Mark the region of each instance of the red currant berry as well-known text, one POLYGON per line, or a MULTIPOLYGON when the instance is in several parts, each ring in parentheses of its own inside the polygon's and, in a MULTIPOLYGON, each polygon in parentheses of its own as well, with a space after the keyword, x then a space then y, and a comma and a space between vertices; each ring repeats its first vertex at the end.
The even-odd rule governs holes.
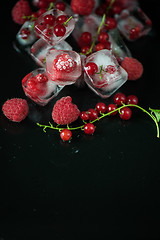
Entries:
POLYGON ((48 6, 48 2, 45 0, 38 0, 37 3, 36 7, 37 6, 39 8, 47 8, 48 6))
POLYGON ((116 28, 117 24, 116 20, 115 19, 110 17, 106 17, 105 24, 105 29, 110 30, 116 28))
POLYGON ((85 46, 81 48, 81 53, 85 54, 89 51, 90 47, 91 46, 85 46))
POLYGON ((110 50, 111 50, 111 42, 109 41, 104 42, 106 43, 102 43, 104 44, 104 48, 110 50))
POLYGON ((90 108, 87 112, 89 116, 90 121, 91 120, 94 120, 98 118, 98 112, 94 109, 90 108))
POLYGON ((132 104, 137 105, 138 103, 138 97, 134 95, 130 95, 128 96, 127 96, 126 100, 126 104, 132 104))
POLYGON ((54 29, 54 33, 57 37, 64 36, 66 32, 66 27, 65 26, 61 24, 56 24, 58 25, 55 25, 54 29))
POLYGON ((69 141, 70 140, 72 136, 72 132, 68 129, 64 129, 60 132, 60 136, 63 141, 69 141))
POLYGON ((95 13, 100 16, 101 16, 105 13, 105 9, 102 7, 100 6, 96 8, 95 13))
POLYGON ((58 2, 55 4, 55 8, 59 10, 64 11, 66 7, 65 3, 63 2, 58 2))
POLYGON ((37 11, 37 15, 40 16, 47 11, 46 10, 45 8, 42 8, 37 11))
POLYGON ((35 23, 35 31, 39 34, 41 34, 43 31, 44 30, 46 29, 46 24, 43 22, 42 22, 39 24, 35 23))
POLYGON ((122 12, 122 6, 121 8, 120 4, 114 4, 112 8, 112 11, 113 15, 116 14, 120 14, 121 10, 122 12))
POLYGON ((65 15, 61 15, 57 17, 56 22, 60 24, 62 24, 67 21, 67 16, 65 15))
POLYGON ((99 43, 95 45, 95 51, 99 51, 105 48, 105 45, 103 43, 99 43))
POLYGON ((85 121, 89 120, 89 116, 87 112, 86 111, 82 111, 80 114, 80 118, 85 121))
POLYGON ((105 43, 109 38, 109 36, 107 32, 101 32, 98 37, 98 41, 101 43, 105 43))
POLYGON ((129 107, 125 107, 120 110, 120 114, 119 115, 121 119, 125 120, 129 120, 131 118, 132 112, 130 108, 129 107))
POLYGON ((106 70, 109 74, 113 74, 117 71, 116 70, 115 66, 111 65, 108 65, 106 69, 106 70))
POLYGON ((98 113, 105 113, 107 111, 107 107, 105 103, 101 102, 100 102, 96 104, 96 109, 98 113))
MULTIPOLYGON (((117 109, 117 106, 114 104, 109 104, 107 107, 107 112, 109 113, 117 109)), ((109 115, 113 116, 117 114, 117 111, 114 112, 109 115)))
POLYGON ((49 28, 45 29, 43 32, 44 36, 46 39, 50 39, 50 38, 53 34, 53 29, 49 28))
POLYGON ((94 133, 95 132, 95 128, 94 124, 90 123, 88 123, 84 125, 84 132, 88 135, 90 135, 94 133))
POLYGON ((98 68, 97 64, 94 63, 94 62, 90 62, 86 64, 85 68, 86 72, 90 75, 94 75, 97 71, 98 73, 98 68))
POLYGON ((26 39, 28 38, 30 34, 30 30, 27 28, 23 28, 20 32, 20 34, 21 38, 25 40, 26 39))
POLYGON ((86 44, 84 45, 87 45, 91 43, 92 37, 92 36, 90 32, 83 32, 80 38, 80 40, 84 43, 86 44))
POLYGON ((49 24, 49 25, 53 26, 55 22, 55 16, 52 15, 52 14, 48 14, 44 16, 44 20, 45 24, 49 24))
POLYGON ((129 38, 132 40, 137 39, 139 36, 140 32, 140 28, 138 26, 134 28, 132 28, 130 29, 129 34, 129 38))
POLYGON ((118 106, 123 105, 121 104, 126 102, 126 96, 122 93, 118 93, 114 95, 113 99, 114 103, 118 105, 118 106))

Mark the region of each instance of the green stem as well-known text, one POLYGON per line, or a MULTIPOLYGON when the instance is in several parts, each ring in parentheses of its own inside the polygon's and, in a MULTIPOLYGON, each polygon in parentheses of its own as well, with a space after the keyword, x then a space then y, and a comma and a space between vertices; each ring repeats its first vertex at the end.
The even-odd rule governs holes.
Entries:
MULTIPOLYGON (((159 128, 158 121, 157 123, 156 117, 155 117, 146 110, 138 105, 130 104, 126 104, 128 105, 123 104, 123 105, 116 109, 112 111, 105 114, 104 113, 98 118, 92 121, 90 121, 90 123, 94 123, 107 116, 108 116, 117 111, 120 113, 120 110, 125 107, 134 107, 138 108, 144 112, 149 116, 152 118, 156 125, 157 131, 157 135, 158 139, 160 137, 159 128)), ((60 128, 56 126, 55 128, 50 122, 48 123, 51 125, 42 125, 38 123, 36 124, 40 127, 42 127, 44 132, 46 132, 46 128, 48 128, 60 131, 64 129, 75 130, 79 129, 83 130, 85 124, 82 125, 77 127, 69 127, 67 124, 67 128, 60 128)))
POLYGON ((67 21, 63 23, 64 26, 68 24, 67 23, 72 19, 72 15, 68 20, 67 18, 67 21))
POLYGON ((109 11, 112 7, 112 6, 115 1, 116 0, 111 0, 109 5, 106 10, 106 15, 108 15, 109 11))

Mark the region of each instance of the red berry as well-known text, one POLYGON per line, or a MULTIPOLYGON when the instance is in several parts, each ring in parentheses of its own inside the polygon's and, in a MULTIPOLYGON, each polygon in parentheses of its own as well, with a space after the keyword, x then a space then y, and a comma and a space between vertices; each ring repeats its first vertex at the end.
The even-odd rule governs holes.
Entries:
POLYGON ((28 38, 31 32, 30 31, 28 28, 23 28, 20 32, 20 34, 21 38, 25 40, 26 39, 28 38))
POLYGON ((43 32, 45 38, 49 40, 50 40, 51 36, 52 38, 53 33, 53 29, 51 28, 46 28, 43 32))
POLYGON ((36 4, 37 7, 40 8, 47 8, 48 6, 48 1, 44 0, 38 0, 36 4))
POLYGON ((85 121, 89 120, 89 116, 87 112, 86 111, 82 111, 80 114, 80 118, 85 121))
POLYGON ((98 73, 98 68, 97 64, 94 63, 94 62, 90 62, 86 64, 85 68, 86 72, 90 75, 94 75, 97 71, 98 73))
POLYGON ((115 66, 111 65, 108 65, 106 69, 106 71, 110 74, 114 74, 116 71, 115 66))
POLYGON ((48 80, 47 76, 42 73, 40 73, 36 76, 36 80, 35 78, 36 82, 43 83, 48 81, 48 80))
POLYGON ((115 19, 110 17, 106 17, 105 24, 105 29, 110 30, 116 28, 117 24, 116 20, 115 19))
POLYGON ((122 68, 124 68, 128 75, 128 80, 136 80, 140 78, 142 76, 143 72, 143 66, 137 59, 130 57, 125 57, 121 64, 122 68))
POLYGON ((99 43, 95 45, 95 51, 99 51, 105 48, 105 45, 103 43, 99 43))
POLYGON ((110 50, 111 48, 111 42, 109 41, 104 42, 106 43, 102 43, 104 44, 104 48, 110 50))
MULTIPOLYGON (((117 109, 117 106, 114 104, 109 104, 107 107, 107 112, 109 113, 117 109)), ((109 115, 113 116, 117 114, 117 111, 114 112, 109 115)))
POLYGON ((65 15, 61 15, 57 17, 56 22, 60 24, 62 24, 67 21, 67 16, 65 15))
POLYGON ((58 2, 55 4, 55 8, 61 11, 64 11, 66 7, 64 2, 58 2))
POLYGON ((120 110, 120 114, 119 115, 121 119, 125 120, 129 120, 131 118, 132 112, 130 108, 129 107, 125 107, 120 110))
POLYGON ((66 27, 65 26, 61 24, 58 24, 54 26, 54 30, 53 30, 55 35, 58 37, 63 36, 65 35, 66 31, 66 27))
POLYGON ((12 14, 12 18, 15 23, 22 25, 22 24, 27 20, 22 17, 24 16, 30 16, 32 13, 31 9, 29 5, 29 2, 25 0, 19 0, 14 6, 11 13, 12 14))
POLYGON ((96 109, 98 113, 105 113, 107 109, 107 107, 105 103, 101 102, 100 102, 96 104, 96 109))
POLYGON ((84 125, 84 132, 88 135, 90 135, 94 133, 95 132, 95 128, 94 124, 90 123, 88 123, 84 125))
POLYGON ((6 117, 10 120, 16 122, 20 122, 24 119, 25 119, 28 114, 29 108, 27 101, 25 99, 17 98, 13 98, 9 100, 8 100, 3 104, 2 109, 3 112, 6 117))
POLYGON ((89 51, 90 47, 91 46, 85 46, 81 48, 81 53, 85 54, 89 51))
POLYGON ((74 60, 72 57, 65 53, 57 55, 53 62, 53 66, 56 71, 65 73, 69 73, 73 72, 76 68, 77 66, 77 62, 75 61, 74 60))
POLYGON ((137 27, 133 28, 130 29, 129 34, 129 38, 132 40, 134 40, 138 38, 140 33, 140 29, 137 25, 137 27))
POLYGON ((63 141, 69 141, 70 140, 72 136, 72 132, 68 129, 64 129, 60 132, 60 136, 63 141))
POLYGON ((48 14, 44 16, 44 20, 45 24, 49 24, 49 25, 53 26, 55 22, 55 16, 52 15, 52 14, 48 14))
POLYGON ((132 104, 137 105, 138 103, 138 97, 134 95, 130 95, 128 96, 127 96, 126 100, 126 104, 132 104))
POLYGON ((41 34, 46 28, 46 24, 43 22, 42 21, 39 25, 36 21, 35 26, 35 31, 39 34, 41 34))
POLYGON ((90 108, 87 112, 89 116, 90 121, 91 120, 94 120, 98 118, 98 112, 94 109, 90 108))
POLYGON ((40 16, 47 11, 46 10, 45 8, 41 8, 37 11, 37 15, 40 16))
POLYGON ((92 11, 95 5, 95 1, 93 0, 86 0, 88 1, 82 0, 71 0, 71 7, 74 13, 76 13, 80 15, 89 15, 92 11))
POLYGON ((109 36, 107 32, 101 32, 98 37, 98 41, 101 43, 105 43, 109 38, 109 36))
POLYGON ((80 42, 81 40, 84 44, 85 42, 85 45, 87 45, 91 43, 92 37, 92 36, 90 32, 83 32, 80 38, 80 42))
POLYGON ((118 93, 114 95, 113 99, 114 103, 118 105, 118 106, 123 105, 121 104, 126 102, 126 96, 122 93, 118 93))

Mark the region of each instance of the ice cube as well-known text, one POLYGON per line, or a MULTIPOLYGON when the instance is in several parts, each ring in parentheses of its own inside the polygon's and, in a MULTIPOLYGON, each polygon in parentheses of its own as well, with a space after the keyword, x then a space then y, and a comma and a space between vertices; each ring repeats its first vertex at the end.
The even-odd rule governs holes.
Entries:
POLYGON ((43 106, 47 104, 51 99, 58 95, 58 93, 62 90, 63 86, 59 86, 49 79, 48 78, 46 72, 44 68, 39 68, 31 72, 23 78, 22 82, 22 86, 25 93, 27 97, 28 97, 38 104, 43 106))
POLYGON ((105 49, 100 51, 99 51, 92 54, 86 58, 85 65, 84 69, 85 69, 84 79, 87 84, 95 93, 103 98, 107 98, 110 96, 127 81, 127 77, 128 77, 127 73, 118 63, 115 57, 111 52, 111 51, 105 49), (97 69, 98 69, 94 74, 90 74, 88 73, 88 69, 86 65, 91 62, 97 64, 97 69))
POLYGON ((151 29, 152 22, 151 21, 146 14, 142 11, 140 7, 137 7, 130 11, 128 10, 123 10, 120 15, 116 16, 116 19, 118 23, 117 26, 122 35, 128 40, 131 41, 133 41, 139 38, 148 34, 148 33, 151 29))
MULTIPOLYGON (((63 36, 59 36, 55 35, 54 30, 55 25, 57 25, 57 18, 62 15, 64 15, 68 18, 67 14, 59 10, 53 9, 51 9, 40 16, 35 22, 35 29, 36 33, 48 43, 52 45, 55 45, 61 42, 61 41, 66 39, 70 34, 73 30, 75 25, 75 21, 74 18, 71 18, 65 26, 66 30, 66 32, 63 36), (47 15, 51 15, 56 18, 55 19, 54 23, 51 25, 45 23, 44 17, 47 15)), ((64 24, 59 24, 62 25, 64 24)))
POLYGON ((46 63, 46 55, 49 49, 67 50, 72 50, 72 48, 66 41, 62 41, 58 44, 53 46, 49 44, 45 41, 42 39, 40 39, 34 43, 30 50, 30 54, 37 64, 38 65, 42 67, 45 67, 46 63))
POLYGON ((81 76, 82 71, 81 66, 81 60, 80 56, 77 52, 73 51, 62 50, 50 49, 47 54, 46 59, 46 66, 47 76, 53 81, 57 84, 62 85, 69 85, 75 83, 77 79, 81 76))

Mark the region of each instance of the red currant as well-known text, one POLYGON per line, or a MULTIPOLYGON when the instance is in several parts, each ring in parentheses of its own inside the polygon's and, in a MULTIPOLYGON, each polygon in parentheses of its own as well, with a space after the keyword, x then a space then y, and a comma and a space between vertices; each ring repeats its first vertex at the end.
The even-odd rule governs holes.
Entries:
POLYGON ((89 120, 89 116, 87 112, 86 111, 82 111, 80 114, 80 118, 85 121, 89 120))
POLYGON ((116 70, 115 66, 111 65, 108 65, 106 69, 106 70, 109 74, 113 74, 117 71, 116 70))
MULTIPOLYGON (((107 112, 109 113, 117 109, 117 106, 114 104, 109 104, 107 107, 107 112)), ((117 111, 114 112, 109 115, 113 116, 117 114, 117 111)))
POLYGON ((48 2, 45 0, 38 0, 36 4, 38 5, 35 5, 39 8, 47 8, 48 6, 48 2))
POLYGON ((81 48, 81 53, 85 54, 89 51, 90 47, 91 46, 85 46, 81 48))
POLYGON ((97 71, 98 73, 98 68, 97 64, 94 63, 94 62, 90 62, 86 64, 85 69, 89 75, 94 75, 97 71))
POLYGON ((53 34, 53 29, 49 28, 45 29, 43 32, 44 36, 46 39, 50 39, 50 38, 53 34))
POLYGON ((104 48, 110 50, 111 48, 111 42, 109 41, 104 42, 106 43, 102 43, 104 44, 104 48))
POLYGON ((125 120, 129 120, 131 118, 132 112, 130 108, 129 107, 125 107, 120 110, 120 114, 119 115, 121 119, 125 120))
POLYGON ((49 24, 49 25, 53 26, 55 22, 55 16, 52 15, 52 14, 48 14, 44 16, 44 20, 45 24, 49 24))
POLYGON ((40 16, 47 11, 46 10, 45 8, 42 8, 37 11, 37 15, 40 16))
POLYGON ((69 141, 70 140, 72 136, 72 132, 68 129, 64 129, 60 132, 60 136, 63 141, 69 141))
POLYGON ((130 95, 128 96, 127 96, 126 100, 126 104, 132 104, 137 105, 138 103, 138 97, 134 95, 130 95))
POLYGON ((105 24, 105 29, 110 30, 116 28, 117 24, 116 20, 115 19, 110 17, 106 17, 105 24))
POLYGON ((107 107, 105 103, 101 102, 100 102, 96 104, 96 109, 98 113, 105 113, 107 111, 107 107))
POLYGON ((30 34, 30 30, 27 28, 23 28, 20 32, 20 34, 21 38, 25 40, 26 39, 28 38, 30 34))
POLYGON ((90 121, 91 120, 94 120, 98 118, 98 112, 94 109, 90 108, 87 112, 89 116, 90 121))
POLYGON ((57 37, 64 36, 66 32, 66 27, 65 26, 61 24, 56 24, 58 25, 55 25, 54 29, 54 33, 57 37))
POLYGON ((87 135, 91 135, 95 132, 95 128, 94 124, 90 123, 88 123, 84 125, 84 131, 87 135))
POLYGON ((84 45, 87 45, 91 43, 92 37, 92 36, 90 32, 83 32, 80 38, 80 40, 84 43, 86 44, 84 45))
POLYGON ((67 16, 65 15, 61 15, 57 17, 56 22, 60 24, 62 24, 67 21, 67 16))
POLYGON ((59 10, 64 11, 66 7, 64 2, 58 2, 55 4, 55 8, 59 10))
POLYGON ((107 32, 101 32, 98 37, 98 41, 101 43, 105 43, 109 38, 109 36, 107 32))
POLYGON ((95 51, 99 51, 105 48, 105 45, 103 43, 99 43, 95 45, 95 51))
POLYGON ((118 105, 118 106, 123 105, 121 104, 126 102, 126 96, 122 93, 118 93, 114 95, 113 99, 114 103, 118 105))
POLYGON ((129 34, 129 38, 132 40, 137 39, 139 36, 140 32, 140 28, 138 26, 134 28, 132 28, 130 29, 129 34))

